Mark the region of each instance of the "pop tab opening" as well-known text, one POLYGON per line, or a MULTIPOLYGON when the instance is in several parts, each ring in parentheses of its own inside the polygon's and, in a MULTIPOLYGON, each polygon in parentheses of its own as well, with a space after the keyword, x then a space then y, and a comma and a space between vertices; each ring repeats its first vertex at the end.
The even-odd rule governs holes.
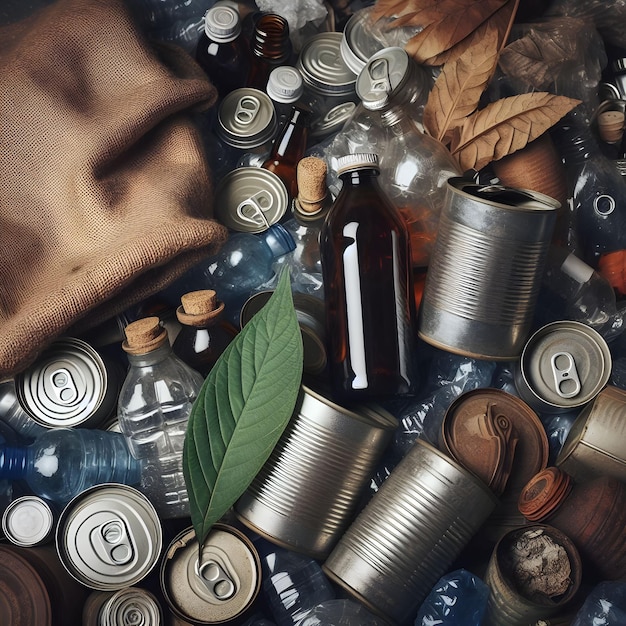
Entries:
POLYGON ((196 563, 196 572, 199 578, 204 584, 214 599, 218 601, 226 601, 233 597, 237 590, 235 582, 224 566, 214 559, 209 559, 200 564, 198 560, 196 563))

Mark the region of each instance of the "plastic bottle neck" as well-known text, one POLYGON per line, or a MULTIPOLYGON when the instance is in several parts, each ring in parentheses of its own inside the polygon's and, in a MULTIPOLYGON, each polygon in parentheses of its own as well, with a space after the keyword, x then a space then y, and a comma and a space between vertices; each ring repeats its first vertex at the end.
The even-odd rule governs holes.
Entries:
POLYGON ((296 246, 295 242, 292 236, 282 225, 277 223, 272 225, 271 227, 262 232, 259 236, 264 243, 268 246, 274 258, 278 258, 294 250, 296 246))
POLYGON ((146 367, 155 365, 174 355, 173 354, 171 347, 168 341, 167 341, 150 352, 143 354, 127 354, 128 360, 131 365, 137 367, 146 367))
POLYGON ((0 444, 0 478, 12 480, 17 480, 25 478, 27 473, 28 448, 24 446, 11 446, 4 444, 0 444))

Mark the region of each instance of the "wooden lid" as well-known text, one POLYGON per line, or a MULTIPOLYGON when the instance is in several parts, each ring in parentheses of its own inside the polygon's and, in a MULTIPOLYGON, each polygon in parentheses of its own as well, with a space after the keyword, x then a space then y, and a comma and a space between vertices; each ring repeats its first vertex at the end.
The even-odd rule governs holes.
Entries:
POLYGON ((181 298, 181 303, 176 312, 178 320, 183 324, 194 326, 202 326, 209 323, 220 315, 224 309, 224 303, 217 300, 217 293, 213 290, 199 290, 184 294, 181 298))
POLYGON ((123 350, 130 354, 145 354, 154 350, 164 344, 167 340, 167 330, 161 326, 159 318, 155 316, 140 319, 128 325, 125 329, 126 340, 122 344, 123 350))

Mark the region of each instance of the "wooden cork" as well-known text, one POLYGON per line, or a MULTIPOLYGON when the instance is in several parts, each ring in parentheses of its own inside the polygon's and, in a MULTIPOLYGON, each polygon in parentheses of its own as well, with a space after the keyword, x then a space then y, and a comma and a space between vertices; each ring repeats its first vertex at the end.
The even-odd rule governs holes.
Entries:
POLYGON ((325 161, 319 158, 311 156, 312 157, 305 157, 298 162, 297 169, 298 203, 301 209, 305 213, 314 213, 319 211, 323 206, 327 196, 327 188, 326 184, 327 168, 325 161))
POLYGON ((608 143, 612 144, 620 142, 622 137, 625 121, 625 116, 624 112, 616 110, 610 110, 599 113, 597 120, 599 134, 602 140, 608 143))
POLYGON ((183 324, 194 326, 203 326, 210 322, 219 316, 224 309, 224 303, 218 301, 216 292, 213 290, 199 290, 184 294, 181 298, 181 304, 176 311, 177 319, 183 324))
POLYGON ((122 345, 123 350, 130 354, 141 355, 153 351, 165 343, 168 337, 166 329, 161 326, 159 318, 155 316, 143 318, 129 324, 125 329, 126 340, 122 345))

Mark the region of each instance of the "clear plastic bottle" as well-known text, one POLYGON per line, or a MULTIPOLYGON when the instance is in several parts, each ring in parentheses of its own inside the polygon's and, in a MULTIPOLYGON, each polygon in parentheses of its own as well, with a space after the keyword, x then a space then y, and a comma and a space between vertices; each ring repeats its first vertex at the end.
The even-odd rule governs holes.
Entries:
POLYGON ((203 377, 173 354, 166 330, 160 325, 158 317, 148 317, 129 324, 125 330, 126 340, 121 346, 127 354, 130 367, 119 394, 118 405, 119 425, 132 453, 142 464, 142 478, 140 488, 150 500, 162 518, 184 517, 189 515, 189 503, 182 467, 183 447, 189 414, 203 382, 203 377))
POLYGON ((323 602, 317 605, 307 613, 301 620, 297 622, 297 626, 351 626, 355 625, 364 626, 384 626, 385 622, 380 618, 375 617, 362 605, 355 601, 348 599, 336 599, 323 602))
POLYGON ((25 446, 0 445, 0 477, 15 481, 24 480, 35 494, 58 504, 63 505, 87 488, 101 483, 112 482, 134 485, 139 483, 142 469, 140 463, 130 453, 124 437, 118 433, 91 429, 67 428, 54 428, 43 433, 32 444, 25 446))
POLYGON ((28 440, 33 440, 39 435, 44 433, 46 429, 35 421, 31 416, 26 413, 19 403, 16 393, 15 383, 14 379, 8 379, 0 383, 0 420, 7 424, 22 438, 28 440))
POLYGON ((322 227, 320 242, 326 310, 326 325, 329 344, 329 364, 334 393, 341 399, 369 398, 413 393, 416 382, 414 354, 416 343, 410 245, 406 223, 378 185, 378 160, 375 154, 362 153, 339 158, 338 171, 343 185, 322 227))

